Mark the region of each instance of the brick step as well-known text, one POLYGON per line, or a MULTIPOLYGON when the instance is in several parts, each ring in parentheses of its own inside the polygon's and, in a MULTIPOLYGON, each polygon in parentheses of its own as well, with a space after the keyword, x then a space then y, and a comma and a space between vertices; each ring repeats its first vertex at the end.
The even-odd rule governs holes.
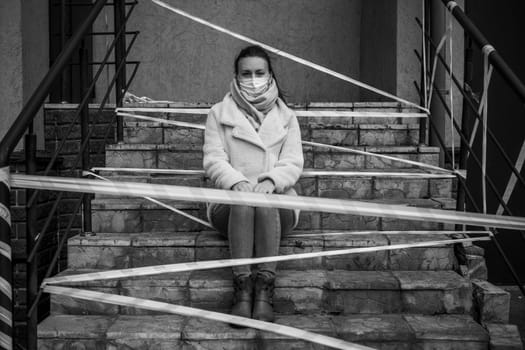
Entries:
MULTIPOLYGON (((288 104, 291 108, 297 111, 299 122, 307 126, 309 122, 322 123, 330 122, 329 125, 333 124, 338 127, 343 127, 348 125, 363 124, 418 124, 421 118, 426 116, 418 109, 411 107, 404 106, 396 102, 356 102, 352 103, 344 102, 312 102, 305 104, 288 104), (337 116, 337 114, 320 117, 306 116, 302 116, 300 111, 321 111, 325 113, 332 111, 346 111, 353 112, 351 117, 347 116, 337 116), (369 116, 371 112, 375 115, 373 117, 369 116)), ((163 118, 175 119, 188 122, 204 123, 209 109, 215 103, 198 103, 177 102, 169 104, 147 103, 133 103, 125 104, 125 108, 147 108, 151 110, 147 111, 124 111, 127 113, 133 113, 163 118), (177 113, 176 109, 189 109, 202 109, 201 112, 193 114, 177 113), (170 108, 170 111, 163 110, 163 108, 170 108)), ((124 121, 137 121, 137 119, 124 117, 124 121)))
MULTIPOLYGON (((446 175, 423 174, 417 177, 408 175, 404 176, 388 176, 393 170, 381 170, 382 176, 372 176, 363 171, 356 171, 355 174, 342 176, 323 175, 319 176, 303 176, 295 187, 299 194, 307 196, 318 197, 356 199, 395 199, 406 198, 451 197, 455 180, 454 176, 446 175)), ((124 173, 101 171, 101 175, 113 181, 118 181, 163 184, 197 187, 210 187, 211 185, 205 178, 204 174, 186 175, 131 175, 124 173)), ((397 169, 397 172, 416 173, 412 170, 397 169)), ((96 198, 107 198, 109 195, 97 195, 96 198)), ((314 169, 305 169, 306 174, 314 169)))
MULTIPOLYGON (((419 144, 419 124, 355 124, 344 118, 321 118, 299 118, 301 133, 303 140, 334 145, 347 146, 385 146, 390 145, 407 146, 419 144)), ((190 143, 194 145, 203 145, 204 130, 171 125, 160 122, 143 121, 129 117, 124 117, 124 142, 131 144, 175 144, 190 143)), ((206 116, 194 116, 180 115, 168 117, 151 115, 156 118, 188 122, 204 125, 206 116)))
MULTIPOLYGON (((275 286, 274 303, 275 311, 281 314, 387 314, 394 313, 441 314, 470 314, 472 293, 470 282, 452 271, 379 271, 311 270, 305 271, 285 270, 279 271, 275 286)), ((122 280, 96 281, 68 285, 108 293, 149 299, 227 313, 233 301, 233 288, 230 268, 221 270, 197 271, 191 273, 160 275, 122 280)), ((65 314, 159 314, 154 312, 92 302, 61 296, 51 296, 52 313, 65 314)), ((70 270, 61 275, 95 271, 70 270)))
MULTIPOLYGON (((168 232, 146 233, 99 233, 94 236, 74 236, 68 240, 68 256, 75 257, 67 262, 70 269, 105 269, 138 267, 162 264, 230 258, 227 240, 218 233, 210 231, 203 232, 173 233, 168 232)), ((452 246, 434 246, 396 250, 364 253, 279 262, 279 270, 293 269, 298 270, 318 269, 377 270, 451 270, 457 265, 452 246)), ((357 247, 381 246, 408 243, 451 239, 449 234, 432 233, 415 235, 408 232, 377 232, 339 236, 286 237, 282 239, 279 254, 284 255, 357 247)), ((306 232, 294 231, 294 235, 306 232)))
MULTIPOLYGON (((106 146, 106 167, 127 167, 173 169, 202 169, 202 145, 188 141, 177 144, 115 144, 106 146)), ((328 170, 366 169, 415 168, 412 165, 391 160, 379 158, 371 155, 362 155, 316 147, 304 146, 303 151, 305 160, 304 167, 309 168, 328 170)), ((353 147, 359 150, 382 154, 408 160, 415 161, 437 166, 439 159, 439 148, 424 146, 374 146, 364 147, 353 147)))
MULTIPOLYGON (((47 318, 38 326, 39 349, 48 350, 60 348, 66 350, 83 348, 88 349, 182 349, 186 350, 209 349, 268 349, 279 350, 302 349, 328 349, 300 340, 251 329, 236 329, 224 323, 172 315, 142 316, 93 316, 55 315, 47 318)), ((489 333, 467 315, 441 315, 437 316, 417 315, 356 315, 340 316, 318 315, 313 316, 290 315, 277 317, 276 323, 300 328, 376 348, 397 350, 418 349, 453 349, 486 350, 489 345, 489 333)))
MULTIPOLYGON (((130 198, 105 198, 92 200, 93 218, 93 232, 124 232, 195 231, 203 229, 200 224, 144 199, 130 198)), ((356 215, 347 215, 306 211, 302 211, 297 229, 308 230, 366 230, 433 230, 448 229, 451 225, 426 221, 412 221, 403 219, 356 215)), ((372 200, 366 200, 367 202, 441 209, 455 209, 455 201, 451 198, 438 198, 416 199, 410 199, 372 200)), ((188 213, 206 220, 206 210, 204 203, 198 203, 162 201, 188 213)))

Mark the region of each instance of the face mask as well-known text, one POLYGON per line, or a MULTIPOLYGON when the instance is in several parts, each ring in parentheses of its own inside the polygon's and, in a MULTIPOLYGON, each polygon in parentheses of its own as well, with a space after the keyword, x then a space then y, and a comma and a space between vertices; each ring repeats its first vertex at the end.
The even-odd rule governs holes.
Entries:
POLYGON ((247 78, 242 78, 238 80, 240 89, 247 94, 251 96, 257 96, 263 93, 267 88, 270 80, 270 76, 263 77, 247 78))

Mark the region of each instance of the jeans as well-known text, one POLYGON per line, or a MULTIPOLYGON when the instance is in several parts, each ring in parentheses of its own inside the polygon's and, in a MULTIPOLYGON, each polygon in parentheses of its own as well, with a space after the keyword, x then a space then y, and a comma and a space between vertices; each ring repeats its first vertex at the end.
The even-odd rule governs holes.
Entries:
MULTIPOLYGON (((232 258, 246 258, 272 256, 278 256, 281 237, 291 231, 294 223, 294 210, 284 209, 228 205, 221 204, 213 208, 211 215, 211 222, 214 227, 228 239, 232 258)), ((259 264, 258 269, 258 274, 262 274, 270 277, 274 277, 276 272, 277 262, 267 263, 259 264)), ((244 265, 232 267, 234 276, 239 277, 251 275, 251 265, 244 265)))

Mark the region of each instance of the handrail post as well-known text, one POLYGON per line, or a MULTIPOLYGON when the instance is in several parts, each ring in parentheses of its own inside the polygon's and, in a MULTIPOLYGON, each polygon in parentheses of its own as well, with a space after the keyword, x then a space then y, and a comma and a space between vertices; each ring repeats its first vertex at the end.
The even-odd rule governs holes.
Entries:
MULTIPOLYGON (((82 108, 81 113, 81 140, 80 145, 86 145, 81 155, 81 166, 82 170, 89 170, 90 166, 90 161, 89 130, 89 104, 85 103, 82 108)), ((88 51, 85 46, 85 40, 84 38, 79 52, 81 97, 89 93, 88 74, 89 67, 88 60, 88 51)), ((89 234, 92 232, 91 209, 91 195, 86 195, 83 199, 83 234, 89 234)))
MULTIPOLYGON (((125 0, 114 0, 114 31, 116 36, 120 28, 125 26, 125 0)), ((126 69, 125 64, 117 76, 115 88, 116 96, 116 107, 122 107, 123 98, 124 98, 123 92, 126 85, 126 69)), ((115 67, 117 67, 121 62, 126 60, 126 44, 125 27, 124 29, 123 34, 116 38, 115 55, 115 67)), ((123 119, 121 116, 117 116, 117 142, 123 142, 123 119)))
MULTIPOLYGON (((27 307, 32 305, 38 293, 38 263, 37 258, 27 262, 26 269, 26 303, 27 307)), ((26 255, 29 256, 33 250, 35 239, 37 232, 37 217, 38 215, 35 204, 26 206, 26 216, 27 220, 26 229, 26 255)), ((25 152, 26 174, 36 174, 36 135, 32 133, 25 135, 25 152)), ((37 350, 37 334, 38 312, 38 307, 31 313, 27 313, 26 320, 26 338, 28 350, 37 350)), ((26 198, 30 198, 35 190, 26 189, 26 198)))
POLYGON ((13 269, 11 249, 11 231, 10 198, 9 173, 9 166, 7 162, 0 163, 0 287, 0 306, 2 313, 5 317, 0 318, 0 348, 12 349, 13 345, 13 333, 14 328, 13 319, 13 289, 12 284, 13 278, 13 269))

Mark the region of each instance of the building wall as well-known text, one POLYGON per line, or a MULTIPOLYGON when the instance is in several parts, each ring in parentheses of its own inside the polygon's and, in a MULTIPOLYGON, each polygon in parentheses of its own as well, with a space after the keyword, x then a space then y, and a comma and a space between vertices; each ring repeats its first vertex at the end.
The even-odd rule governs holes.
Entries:
MULTIPOLYGON (((224 97, 233 76, 233 60, 238 51, 247 44, 184 18, 148 2, 140 2, 129 25, 130 30, 141 30, 140 35, 130 57, 142 62, 137 76, 130 90, 137 95, 144 95, 160 100, 216 102, 224 97)), ((194 1, 187 0, 175 2, 181 9, 235 31, 355 78, 360 79, 361 0, 332 0, 329 4, 315 0, 265 1, 239 0, 214 1, 210 0, 194 1)), ((353 101, 359 99, 359 90, 350 84, 277 56, 274 67, 283 88, 292 102, 319 101, 353 101)), ((106 27, 106 19, 102 16, 99 26, 106 27)), ((112 18, 111 9, 106 9, 109 23, 112 18)), ((105 47, 105 39, 99 38, 99 46, 105 47)))
POLYGON ((22 107, 23 99, 23 71, 21 63, 22 61, 22 33, 21 2, 17 0, 0 1, 0 77, 0 89, 3 95, 3 106, 0 110, 0 138, 4 136, 16 116, 22 107))
MULTIPOLYGON (((48 6, 47 1, 35 0, 2 0, 0 4, 0 76, 0 90, 3 94, 3 105, 0 114, 0 138, 3 137, 21 110, 24 104, 29 98, 49 68, 49 61, 48 6)), ((43 149, 43 115, 41 110, 35 122, 35 131, 38 136, 38 146, 43 149)))

